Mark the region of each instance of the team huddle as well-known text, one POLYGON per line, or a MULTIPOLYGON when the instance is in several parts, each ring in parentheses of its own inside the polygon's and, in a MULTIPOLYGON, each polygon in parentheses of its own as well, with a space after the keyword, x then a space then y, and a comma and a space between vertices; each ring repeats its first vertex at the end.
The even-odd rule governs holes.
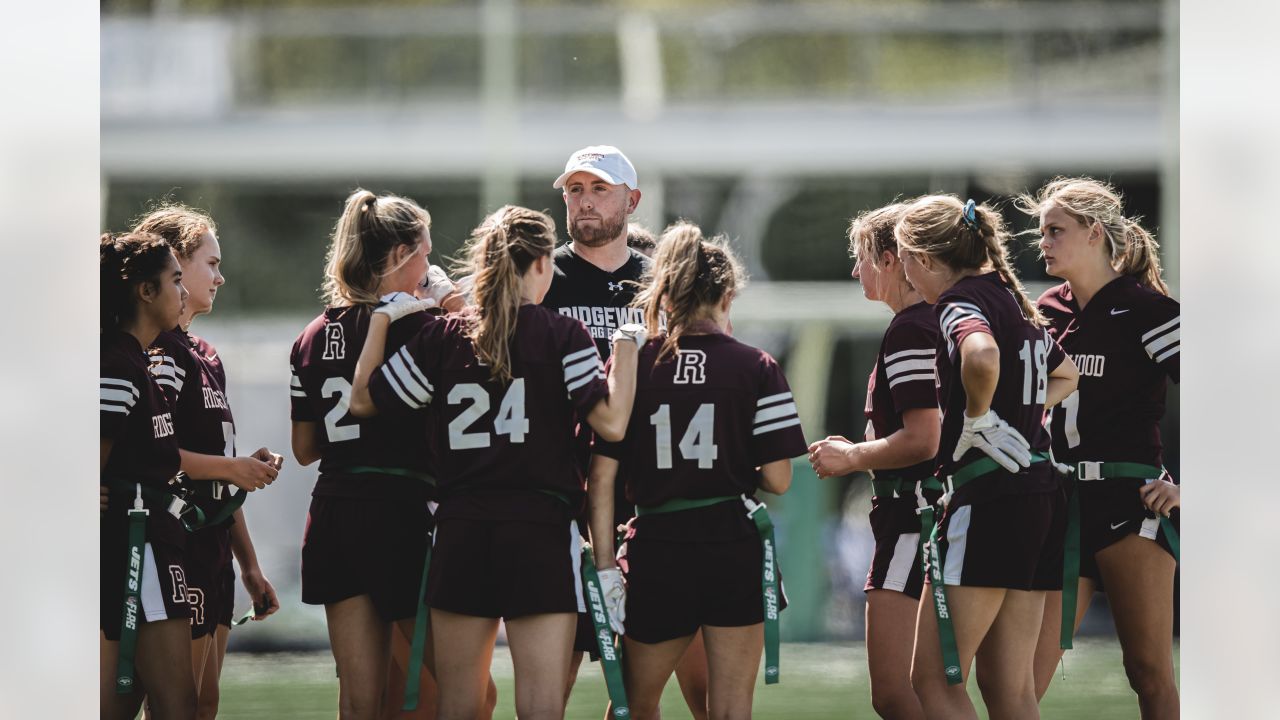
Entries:
MULTIPOLYGON (((498 694, 488 670, 502 621, 515 672, 514 704, 519 718, 562 718, 584 653, 600 663, 609 693, 608 717, 653 718, 673 673, 693 718, 749 718, 762 656, 767 685, 783 678, 777 620, 787 605, 769 512, 757 492, 786 493, 794 459, 806 455, 820 478, 872 472, 874 556, 867 578, 867 642, 874 708, 884 718, 977 718, 964 687, 973 666, 990 718, 1038 717, 1037 705, 1095 590, 1107 591, 1130 678, 1144 717, 1177 717, 1171 643, 1179 490, 1160 465, 1166 376, 1178 381, 1178 307, 1161 280, 1154 239, 1124 212, 1115 190, 1089 178, 1060 179, 1016 202, 1039 223, 1047 271, 1065 281, 1032 303, 1008 261, 1009 233, 993 208, 941 194, 901 202, 858 215, 847 238, 865 294, 894 310, 866 394, 867 432, 860 443, 836 435, 807 444, 787 379, 770 354, 735 339, 729 313, 747 278, 727 241, 681 220, 656 237, 627 221, 642 199, 635 168, 616 147, 592 146, 574 153, 553 185, 563 193, 569 242, 558 247, 555 222, 544 212, 504 205, 474 228, 452 273, 431 262, 431 216, 410 199, 358 190, 348 198, 334 229, 323 282, 325 310, 302 330, 290 351, 291 449, 296 463, 319 466, 302 547, 302 601, 324 607, 339 680, 339 717, 491 718, 498 694), (399 673, 392 647, 408 646, 399 673)), ((258 566, 241 503, 274 480, 285 459, 267 447, 239 457, 223 367, 213 346, 188 331, 194 317, 209 312, 223 279, 215 223, 199 211, 170 204, 145 215, 129 233, 101 237, 101 704, 103 717, 191 718, 216 716, 220 673, 230 626, 277 611, 275 591, 258 566), (255 606, 251 614, 233 620, 234 557, 255 606)))

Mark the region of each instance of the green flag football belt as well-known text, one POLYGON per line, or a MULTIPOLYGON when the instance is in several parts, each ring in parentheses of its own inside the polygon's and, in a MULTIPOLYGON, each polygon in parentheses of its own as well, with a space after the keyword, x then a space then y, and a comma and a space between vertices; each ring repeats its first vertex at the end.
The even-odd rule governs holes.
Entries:
POLYGON ((699 499, 674 499, 656 506, 636 507, 637 516, 683 511, 739 500, 743 503, 747 510, 747 515, 755 524, 761 540, 763 553, 761 577, 763 595, 765 662, 765 684, 777 684, 780 679, 780 629, 779 625, 780 601, 774 527, 765 505, 743 494, 739 496, 723 496, 699 499))
MULTIPOLYGON (((934 523, 934 508, 922 506, 919 511, 921 516, 921 562, 928 570, 939 632, 939 637, 945 677, 948 684, 957 685, 963 683, 963 675, 960 665, 953 621, 946 595, 943 568, 945 554, 939 546, 939 524, 934 523), (927 534, 929 539, 926 547, 923 541, 927 534)), ((1003 468, 991 457, 983 457, 960 467, 943 482, 935 481, 945 492, 944 505, 956 491, 976 479, 1003 468)), ((1039 451, 1031 451, 1031 464, 1050 461, 1049 454, 1039 451)))
MULTIPOLYGON (((1064 543, 1064 556, 1060 648, 1064 650, 1072 648, 1076 610, 1078 602, 1081 541, 1080 501, 1078 491, 1073 491, 1068 499, 1068 512, 1064 543)), ((1070 474, 1079 482, 1101 481, 1111 479, 1148 479, 1163 477, 1165 471, 1159 467, 1140 463, 1126 462, 1095 462, 1083 461, 1071 466, 1070 474)), ((1159 522, 1175 559, 1179 558, 1180 541, 1178 533, 1169 517, 1159 516, 1159 522)))
POLYGON ((915 497, 917 489, 926 490, 933 489, 942 490, 942 483, 932 476, 921 478, 912 478, 880 472, 876 472, 871 481, 873 496, 883 498, 915 497))
POLYGON ((610 714, 616 718, 627 718, 630 714, 622 669, 622 643, 612 631, 604 599, 602 586, 596 566, 591 545, 584 542, 581 549, 581 573, 589 614, 595 634, 601 664, 604 672, 607 690, 610 701, 610 714))

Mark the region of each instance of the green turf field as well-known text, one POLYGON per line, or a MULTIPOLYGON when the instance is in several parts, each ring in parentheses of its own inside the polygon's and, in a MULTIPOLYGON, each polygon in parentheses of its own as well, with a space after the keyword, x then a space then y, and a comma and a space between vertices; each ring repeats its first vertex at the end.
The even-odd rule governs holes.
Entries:
MULTIPOLYGON (((330 720, 336 716, 337 682, 331 655, 325 653, 235 654, 229 655, 223 675, 220 717, 229 720, 288 718, 330 720)), ((865 649, 861 643, 827 644, 788 644, 783 647, 783 683, 770 687, 758 685, 755 702, 755 716, 762 718, 873 718, 865 665, 865 649)), ((1041 707, 1045 718, 1078 718, 1090 720, 1128 720, 1137 716, 1137 707, 1121 668, 1119 646, 1111 639, 1080 639, 1067 657, 1067 680, 1057 677, 1041 707)), ((600 720, 607 695, 596 665, 584 666, 565 717, 577 720, 600 720)), ((492 670, 499 689, 499 704, 494 718, 514 718, 512 668, 505 647, 497 648, 492 670)), ((689 717, 673 679, 663 699, 663 715, 667 718, 689 717)), ((970 688, 976 700, 976 689, 971 681, 970 688)), ((986 718, 979 702, 979 715, 986 718)))

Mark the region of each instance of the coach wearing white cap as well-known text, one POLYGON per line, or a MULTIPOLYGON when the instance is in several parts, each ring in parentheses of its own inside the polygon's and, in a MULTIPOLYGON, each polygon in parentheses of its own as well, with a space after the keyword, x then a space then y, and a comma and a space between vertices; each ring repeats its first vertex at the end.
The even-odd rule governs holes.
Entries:
POLYGON ((566 206, 566 228, 571 241, 554 252, 554 277, 543 305, 583 322, 595 340, 602 357, 608 359, 612 331, 629 322, 643 322, 639 309, 627 308, 634 294, 634 287, 625 281, 637 281, 650 263, 645 256, 626 245, 628 218, 637 208, 641 198, 635 168, 626 156, 614 146, 600 145, 583 148, 571 155, 562 174, 554 180, 553 187, 561 189, 566 206))

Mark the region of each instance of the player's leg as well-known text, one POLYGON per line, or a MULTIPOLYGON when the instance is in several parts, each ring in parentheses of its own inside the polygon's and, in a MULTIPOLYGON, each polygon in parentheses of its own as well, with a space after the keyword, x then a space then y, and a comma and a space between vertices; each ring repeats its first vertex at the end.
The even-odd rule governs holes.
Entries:
POLYGON ((1115 622, 1123 653, 1125 671, 1131 686, 1137 694, 1142 718, 1179 718, 1179 699, 1172 659, 1173 593, 1176 560, 1155 542, 1135 534, 1130 535, 1098 552, 1096 556, 1115 622))
POLYGON ((219 683, 221 670, 224 664, 230 628, 226 625, 218 624, 210 637, 210 649, 208 658, 198 684, 198 707, 197 716, 198 720, 211 720, 217 716, 220 699, 219 683))
POLYGON ((747 626, 729 627, 704 626, 703 631, 708 661, 709 684, 708 695, 709 717, 715 720, 726 720, 751 717, 754 690, 764 644, 763 623, 747 626))
POLYGON ((980 687, 989 716, 993 720, 1031 718, 1038 717, 1033 668, 1039 626, 1044 612, 1044 591, 1007 590, 999 612, 978 650, 976 664, 981 680, 980 687))
POLYGON ((683 697, 694 720, 708 720, 708 696, 709 676, 705 646, 701 629, 699 629, 688 646, 675 669, 675 674, 683 697))
POLYGON ((576 613, 544 613, 506 620, 507 636, 515 674, 515 703, 517 716, 523 720, 550 720, 564 717, 565 701, 560 689, 566 686, 577 619, 576 613))
POLYGON ((866 624, 866 642, 873 709, 882 718, 922 720, 925 713, 912 687, 910 677, 915 631, 915 623, 919 601, 901 592, 884 589, 867 591, 866 624))
POLYGON ((474 720, 486 705, 486 685, 499 623, 499 619, 458 614, 431 608, 431 618, 437 686, 439 690, 437 717, 441 720, 474 720))
MULTIPOLYGON (((382 716, 388 720, 404 716, 402 709, 408 677, 415 620, 401 620, 392 623, 391 660, 388 669, 382 716)), ((422 667, 419 673, 419 700, 416 711, 407 716, 413 718, 435 718, 437 709, 438 693, 434 677, 434 651, 429 626, 422 654, 422 667)))
MULTIPOLYGON (((965 688, 965 682, 955 685, 948 684, 944 670, 938 626, 931 585, 926 585, 918 610, 915 646, 911 672, 911 681, 927 717, 948 720, 974 719, 978 717, 965 688)), ((946 597, 955 633, 962 680, 967 681, 970 668, 977 650, 1000 610, 1006 590, 1002 588, 951 586, 946 586, 946 597)))
MULTIPOLYGON (((1061 613, 1062 595, 1061 591, 1051 591, 1046 593, 1045 606, 1035 653, 1034 668, 1036 696, 1038 701, 1042 699, 1053 679, 1054 675, 1063 656, 1063 651, 1060 646, 1061 613)), ((1080 577, 1078 584, 1076 614, 1073 634, 1077 632, 1090 604, 1097 585, 1091 578, 1080 577)), ((977 678, 981 689, 987 675, 980 655, 977 665, 977 678)))
POLYGON ((640 642, 628 637, 624 638, 626 661, 623 666, 628 700, 632 716, 636 720, 647 720, 658 717, 659 705, 664 688, 695 635, 690 635, 655 643, 640 642))
POLYGON ((369 719, 378 718, 385 685, 389 660, 390 626, 379 616, 369 595, 361 595, 325 605, 330 642, 337 667, 340 689, 340 716, 341 720, 369 719))
POLYGON ((196 689, 191 667, 191 644, 189 619, 179 618, 140 623, 137 636, 136 668, 139 681, 147 697, 151 715, 155 720, 190 719, 196 715, 196 689))
POLYGON ((116 694, 116 677, 119 649, 119 641, 108 641, 100 631, 100 715, 103 720, 131 720, 137 716, 144 697, 141 691, 125 694, 116 694))

